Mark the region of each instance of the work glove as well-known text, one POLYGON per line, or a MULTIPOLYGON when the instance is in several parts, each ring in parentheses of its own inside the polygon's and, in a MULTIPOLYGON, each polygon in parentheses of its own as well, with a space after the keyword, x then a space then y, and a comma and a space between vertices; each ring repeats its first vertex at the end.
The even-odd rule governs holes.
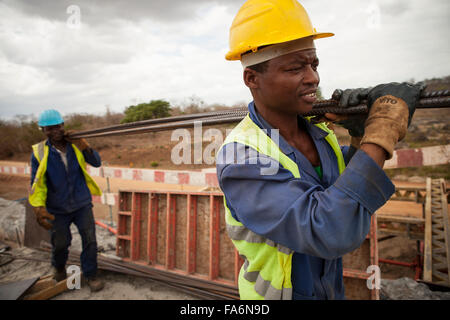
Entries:
POLYGON ((69 130, 71 131, 66 131, 64 135, 65 140, 70 143, 75 145, 80 151, 83 151, 87 149, 90 149, 90 146, 87 141, 83 138, 69 138, 70 135, 73 134, 73 131, 69 130))
MULTIPOLYGON (((354 114, 352 115, 333 115, 332 117, 335 123, 347 129, 351 138, 350 145, 357 149, 360 147, 360 143, 362 138, 364 134, 365 122, 369 114, 354 114)), ((342 108, 346 108, 354 106, 361 104, 363 100, 366 100, 371 88, 360 88, 356 89, 348 89, 344 90, 338 89, 335 90, 332 95, 332 99, 338 101, 338 105, 342 108)), ((324 115, 330 117, 330 114, 324 115)))
POLYGON ((39 225, 48 230, 52 228, 52 224, 49 222, 47 221, 49 220, 53 221, 55 219, 54 215, 50 214, 46 209, 47 208, 40 206, 42 207, 33 207, 33 210, 35 214, 36 218, 37 221, 39 225))
POLYGON ((370 90, 367 96, 367 105, 370 107, 368 116, 365 122, 364 135, 361 141, 361 145, 367 143, 375 144, 385 149, 388 155, 387 159, 392 158, 395 145, 405 137, 408 127, 411 122, 414 113, 419 100, 421 91, 425 88, 423 83, 413 85, 406 83, 397 83, 382 84, 377 86, 370 90))
MULTIPOLYGON (((395 139, 395 134, 391 136, 391 141, 396 140, 393 144, 386 141, 383 144, 390 157, 392 157, 393 149, 396 143, 405 137, 406 130, 410 123, 420 96, 420 92, 424 89, 425 85, 421 83, 414 85, 406 83, 394 83, 382 84, 372 88, 363 88, 342 90, 338 89, 333 92, 332 99, 339 101, 339 107, 346 108, 362 104, 363 100, 367 100, 367 105, 369 109, 369 114, 353 114, 345 115, 327 114, 323 117, 327 120, 342 126, 347 129, 351 137, 351 145, 358 149, 362 142, 379 144, 374 142, 368 142, 373 139, 373 135, 376 131, 376 129, 369 134, 369 140, 363 138, 368 125, 367 120, 371 113, 375 113, 372 109, 374 104, 378 98, 389 95, 396 97, 405 103, 408 111, 407 116, 407 124, 403 132, 397 132, 400 134, 395 139)), ((387 99, 380 99, 380 103, 384 105, 387 117, 383 117, 388 121, 384 126, 376 125, 380 127, 380 134, 389 135, 392 131, 389 124, 389 114, 398 120, 399 115, 393 115, 394 111, 399 109, 395 99, 391 100, 387 99), (390 107, 385 105, 391 104, 390 107)), ((376 118, 383 118, 380 113, 378 116, 372 116, 372 121, 376 118)), ((377 113, 381 112, 378 109, 377 113)))

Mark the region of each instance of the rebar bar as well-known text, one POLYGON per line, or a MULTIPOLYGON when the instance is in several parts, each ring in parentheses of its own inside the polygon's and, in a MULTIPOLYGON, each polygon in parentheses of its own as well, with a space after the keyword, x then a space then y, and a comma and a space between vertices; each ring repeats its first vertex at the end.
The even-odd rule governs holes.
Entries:
MULTIPOLYGON (((110 126, 76 132, 68 136, 71 138, 89 138, 122 135, 138 134, 152 132, 170 130, 181 128, 190 128, 201 123, 202 126, 207 126, 238 122, 244 118, 248 112, 246 108, 235 108, 227 110, 208 112, 147 120, 124 124, 110 126)), ((347 114, 360 114, 368 112, 368 107, 365 103, 355 106, 344 108, 338 106, 338 101, 334 100, 323 100, 315 102, 312 110, 302 116, 307 117, 319 116, 326 113, 347 114)), ((440 90, 442 91, 423 92, 416 109, 442 108, 450 108, 450 94, 449 90, 440 90)))
MULTIPOLYGON (((224 284, 215 283, 205 280, 194 278, 157 269, 137 264, 116 259, 109 258, 99 254, 97 258, 98 268, 104 270, 150 279, 156 282, 196 296, 205 299, 240 299, 237 288, 224 284)), ((68 259, 68 264, 73 264, 80 265, 80 257, 81 251, 70 249, 68 259)), ((51 249, 47 247, 42 247, 37 249, 49 253, 51 249)), ((17 257, 26 260, 31 260, 26 257, 17 257)))

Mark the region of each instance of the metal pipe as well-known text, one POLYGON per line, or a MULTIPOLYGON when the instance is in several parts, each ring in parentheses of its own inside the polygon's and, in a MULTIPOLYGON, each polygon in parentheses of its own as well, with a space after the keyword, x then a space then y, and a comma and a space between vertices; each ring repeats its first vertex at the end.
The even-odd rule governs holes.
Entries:
POLYGON ((414 262, 410 263, 398 261, 394 260, 386 259, 379 258, 379 262, 381 263, 385 263, 395 265, 407 267, 415 267, 417 264, 417 262, 414 262))
POLYGON ((95 224, 96 224, 105 229, 109 231, 114 234, 117 234, 117 230, 97 220, 96 219, 95 224))

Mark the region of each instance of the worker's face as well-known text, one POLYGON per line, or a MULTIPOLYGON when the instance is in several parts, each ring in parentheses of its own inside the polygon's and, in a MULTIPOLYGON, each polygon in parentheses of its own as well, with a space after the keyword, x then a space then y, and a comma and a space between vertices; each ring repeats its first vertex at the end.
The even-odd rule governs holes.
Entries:
POLYGON ((44 133, 50 141, 55 142, 61 142, 63 139, 64 141, 64 132, 65 134, 64 128, 64 124, 58 124, 60 125, 47 126, 42 129, 44 133))
POLYGON ((267 70, 261 74, 246 67, 244 74, 244 80, 252 91, 257 106, 273 109, 273 111, 295 114, 302 114, 311 110, 312 106, 316 99, 316 93, 320 80, 317 69, 319 62, 314 48, 295 52, 278 57, 268 61, 267 70))

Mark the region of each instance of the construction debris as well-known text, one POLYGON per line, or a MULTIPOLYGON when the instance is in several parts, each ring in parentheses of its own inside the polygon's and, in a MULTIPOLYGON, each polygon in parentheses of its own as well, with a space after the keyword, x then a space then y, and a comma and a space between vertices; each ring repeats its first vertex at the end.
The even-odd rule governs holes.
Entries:
POLYGON ((0 300, 17 300, 24 295, 26 291, 36 283, 39 279, 39 277, 34 277, 34 278, 23 280, 13 282, 5 283, 0 284, 0 300))
MULTIPOLYGON (((12 263, 0 268, 0 285, 29 279, 31 276, 38 279, 39 286, 33 286, 33 290, 27 291, 26 294, 29 295, 40 291, 41 299, 46 298, 60 300, 94 300, 98 299, 103 300, 123 300, 131 299, 136 300, 140 299, 151 300, 169 300, 173 299, 182 300, 189 300, 200 299, 192 294, 185 293, 178 289, 174 290, 169 287, 163 282, 158 282, 154 281, 149 278, 103 270, 99 270, 98 277, 102 279, 105 283, 105 289, 98 292, 91 292, 88 286, 81 282, 81 288, 78 290, 63 290, 52 297, 43 297, 42 294, 49 294, 44 289, 51 288, 51 292, 56 289, 54 280, 47 278, 51 272, 50 255, 48 251, 43 251, 24 247, 20 248, 14 247, 8 252, 0 253, 0 257, 7 256, 13 260, 12 263)), ((22 295, 20 299, 24 298, 31 299, 36 297, 22 295)), ((108 258, 117 260, 118 258, 108 254, 108 258)), ((67 266, 74 264, 70 260, 67 266)))
POLYGON ((23 243, 23 238, 25 219, 25 207, 21 202, 17 201, 13 201, 7 200, 0 198, 0 212, 3 214, 0 214, 0 240, 6 240, 23 243))
POLYGON ((404 277, 399 279, 393 280, 381 279, 381 285, 380 296, 382 300, 450 300, 450 292, 431 291, 426 284, 417 282, 410 278, 404 277))
POLYGON ((26 300, 47 300, 56 296, 68 290, 67 282, 66 279, 56 283, 56 281, 48 276, 42 278, 37 282, 28 290, 27 290, 23 299, 26 300))
MULTIPOLYGON (((98 268, 102 270, 106 270, 150 279, 158 283, 163 284, 189 294, 194 295, 202 299, 227 299, 239 299, 239 295, 237 289, 233 287, 209 282, 209 281, 198 279, 191 279, 186 277, 161 270, 152 269, 136 264, 122 261, 117 258, 112 258, 99 254, 98 259, 98 268)), ((80 265, 80 252, 76 250, 70 250, 69 255, 68 264, 73 264, 80 265)), ((41 250, 49 252, 50 248, 42 248, 41 250)))

